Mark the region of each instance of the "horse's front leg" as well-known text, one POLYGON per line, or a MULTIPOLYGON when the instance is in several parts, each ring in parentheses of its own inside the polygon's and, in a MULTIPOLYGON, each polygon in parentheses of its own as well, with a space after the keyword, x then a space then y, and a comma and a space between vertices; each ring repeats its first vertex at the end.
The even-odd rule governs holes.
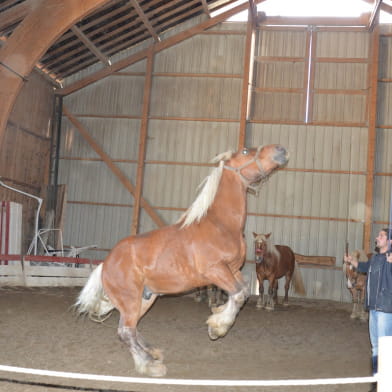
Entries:
POLYGON ((357 306, 358 308, 357 301, 358 303, 357 296, 357 291, 354 289, 350 289, 350 290, 352 297, 352 301, 353 305, 352 312, 350 316, 351 319, 352 317, 354 320, 357 316, 357 306))
POLYGON ((228 292, 228 299, 226 303, 213 310, 214 313, 207 319, 208 328, 208 332, 211 339, 215 340, 226 335, 228 331, 234 323, 236 316, 248 297, 249 297, 249 290, 239 271, 234 278, 228 267, 226 267, 220 276, 220 282, 214 282, 217 286, 222 288, 228 292), (226 280, 224 277, 226 272, 226 280))
POLYGON ((269 281, 268 293, 268 297, 266 306, 266 310, 273 311, 274 309, 275 303, 274 294, 275 280, 272 278, 270 278, 269 281))
POLYGON ((365 295, 365 291, 366 290, 362 289, 359 291, 360 303, 360 313, 359 317, 361 321, 367 321, 368 319, 368 313, 365 309, 364 303, 365 295))

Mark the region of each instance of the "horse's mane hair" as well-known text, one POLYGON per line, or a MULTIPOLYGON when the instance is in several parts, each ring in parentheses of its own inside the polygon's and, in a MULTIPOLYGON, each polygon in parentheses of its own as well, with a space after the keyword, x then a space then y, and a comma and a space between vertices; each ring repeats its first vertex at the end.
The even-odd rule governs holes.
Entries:
POLYGON ((267 252, 270 253, 278 258, 280 258, 280 254, 278 250, 274 244, 272 243, 271 236, 268 237, 264 234, 259 234, 258 237, 261 237, 263 241, 267 244, 267 252))
POLYGON ((202 182, 198 187, 199 193, 197 197, 192 204, 176 223, 181 223, 181 228, 185 228, 195 222, 199 222, 206 214, 209 208, 212 204, 215 198, 223 171, 224 161, 230 159, 233 154, 231 150, 218 155, 211 160, 212 163, 220 163, 217 167, 213 168, 211 172, 202 182))
POLYGON ((279 252, 273 243, 271 239, 271 236, 267 238, 264 234, 263 236, 265 241, 267 245, 267 251, 278 258, 280 257, 280 253, 279 252))

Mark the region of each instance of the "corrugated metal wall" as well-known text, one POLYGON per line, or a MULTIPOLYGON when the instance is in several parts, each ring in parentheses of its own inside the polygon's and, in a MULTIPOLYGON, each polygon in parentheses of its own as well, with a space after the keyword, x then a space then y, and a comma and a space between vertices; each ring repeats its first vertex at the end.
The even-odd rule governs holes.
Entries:
MULTIPOLYGON (((349 301, 349 294, 342 275, 341 262, 346 240, 352 250, 363 247, 363 235, 368 135, 367 121, 368 95, 369 34, 356 32, 312 31, 298 28, 292 31, 266 28, 258 33, 251 118, 246 131, 246 145, 251 146, 280 142, 290 150, 291 157, 288 167, 274 174, 263 187, 259 198, 249 195, 248 218, 245 232, 248 246, 247 259, 254 259, 252 232, 272 232, 275 243, 288 244, 296 253, 336 257, 337 268, 301 268, 309 297, 349 301), (311 51, 313 72, 309 74, 308 56, 311 51), (310 92, 311 104, 306 106, 306 91, 310 92)), ((150 104, 143 190, 143 196, 167 223, 173 223, 195 198, 197 186, 209 172, 208 161, 217 153, 236 148, 238 141, 246 25, 241 24, 223 24, 207 33, 201 34, 155 55, 150 104)), ((101 257, 121 238, 130 233, 133 199, 68 121, 64 119, 61 151, 60 182, 68 183, 68 200, 64 241, 69 245, 97 244, 101 251, 91 253, 91 257, 101 257)), ((103 149, 135 185, 146 62, 141 62, 65 98, 64 104, 80 120, 103 149)), ((376 176, 375 220, 386 221, 388 214, 390 176, 376 176)), ((388 129, 378 129, 377 149, 381 149, 377 161, 377 171, 392 172, 386 152, 389 141, 388 129)), ((245 264, 244 272, 254 294, 257 289, 253 264, 245 264)), ((140 233, 156 227, 151 219, 143 210, 139 229, 140 233)), ((388 105, 381 105, 380 122, 390 125, 388 105)), ((388 103, 388 85, 380 87, 380 97, 388 103)), ((380 66, 387 74, 392 67, 380 66)), ((391 43, 385 38, 384 46, 391 43)))

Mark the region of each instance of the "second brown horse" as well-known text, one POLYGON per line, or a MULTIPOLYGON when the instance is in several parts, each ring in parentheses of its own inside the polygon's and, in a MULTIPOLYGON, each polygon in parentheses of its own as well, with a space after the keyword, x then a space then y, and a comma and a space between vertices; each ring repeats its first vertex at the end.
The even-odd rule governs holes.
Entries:
POLYGON ((290 247, 283 245, 273 245, 270 238, 271 234, 261 234, 253 233, 255 245, 255 252, 256 272, 259 285, 259 295, 256 307, 259 309, 265 307, 266 310, 273 310, 277 302, 278 280, 285 275, 285 293, 283 305, 288 306, 288 293, 291 282, 293 278, 294 292, 302 296, 305 296, 305 288, 299 271, 295 269, 295 256, 290 247), (264 298, 264 280, 269 280, 268 296, 265 302, 264 298))

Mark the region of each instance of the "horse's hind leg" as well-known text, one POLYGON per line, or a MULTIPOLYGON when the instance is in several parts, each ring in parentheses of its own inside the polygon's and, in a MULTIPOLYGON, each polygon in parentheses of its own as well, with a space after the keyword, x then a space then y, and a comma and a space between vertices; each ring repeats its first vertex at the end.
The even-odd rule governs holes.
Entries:
POLYGON ((261 309, 264 308, 265 304, 264 297, 264 276, 262 276, 258 274, 257 277, 259 284, 259 295, 257 300, 256 307, 257 309, 261 309))
POLYGON ((354 319, 358 317, 358 294, 357 290, 353 289, 351 289, 352 301, 353 305, 352 312, 350 316, 350 318, 354 319))
POLYGON ((283 306, 288 306, 289 304, 288 298, 288 294, 290 286, 290 285, 292 278, 292 274, 288 275, 286 277, 284 289, 285 289, 285 294, 283 302, 283 306))
POLYGON ((138 373, 158 377, 166 375, 166 368, 163 364, 160 359, 155 359, 143 346, 144 342, 136 327, 119 326, 118 331, 119 336, 122 341, 128 346, 131 353, 133 357, 135 365, 135 369, 138 373))
POLYGON ((135 369, 138 373, 150 376, 164 376, 166 373, 166 368, 162 361, 162 356, 158 350, 152 347, 146 342, 138 331, 136 327, 139 320, 151 306, 154 302, 157 296, 151 293, 150 298, 146 299, 142 298, 143 287, 139 287, 136 293, 125 292, 117 290, 116 293, 107 283, 106 290, 113 290, 110 297, 119 311, 121 316, 118 328, 118 334, 120 338, 128 347, 132 355, 135 365, 135 369))
MULTIPOLYGON (((163 354, 161 350, 157 348, 153 347, 145 340, 141 334, 137 330, 137 340, 140 345, 156 360, 159 361, 163 361, 163 354)), ((139 321, 143 316, 147 311, 148 311, 155 301, 157 297, 157 294, 152 294, 150 298, 148 299, 142 298, 141 311, 140 309, 139 317, 139 321)))

